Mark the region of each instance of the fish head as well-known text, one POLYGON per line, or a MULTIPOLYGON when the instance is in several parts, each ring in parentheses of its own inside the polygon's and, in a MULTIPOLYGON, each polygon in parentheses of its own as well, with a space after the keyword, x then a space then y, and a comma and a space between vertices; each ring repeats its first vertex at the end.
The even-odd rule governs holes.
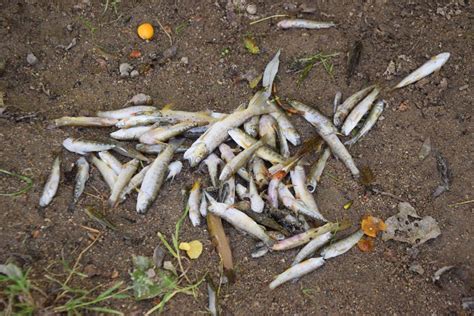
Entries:
POLYGON ((196 144, 196 146, 193 146, 192 151, 186 158, 189 162, 191 167, 195 167, 196 166, 206 157, 208 153, 208 149, 204 143, 196 144))

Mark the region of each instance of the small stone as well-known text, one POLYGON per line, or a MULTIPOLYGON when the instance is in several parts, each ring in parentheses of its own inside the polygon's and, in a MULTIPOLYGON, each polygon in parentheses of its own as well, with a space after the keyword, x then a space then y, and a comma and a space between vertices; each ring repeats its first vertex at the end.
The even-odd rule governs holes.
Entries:
POLYGON ((448 82, 446 78, 443 78, 440 82, 439 86, 441 90, 445 90, 448 86, 448 82))
POLYGON ((130 64, 126 63, 121 63, 119 67, 120 77, 122 77, 122 78, 130 76, 130 72, 134 69, 133 68, 130 64))
POLYGON ((92 264, 89 264, 84 267, 83 273, 87 275, 87 277, 91 278, 91 277, 99 275, 99 271, 98 273, 96 266, 92 264))
POLYGON ((67 31, 72 32, 73 30, 73 28, 72 24, 68 24, 66 27, 67 31))
POLYGON ((177 47, 178 46, 174 45, 164 51, 163 54, 163 59, 170 59, 172 58, 176 55, 177 51, 177 47))
POLYGON ((459 91, 461 91, 465 90, 469 88, 469 84, 466 84, 464 85, 460 87, 459 86, 459 91))
POLYGON ((420 275, 422 275, 424 274, 424 270, 422 266, 421 265, 417 263, 414 263, 410 265, 409 270, 412 272, 416 273, 420 275))
POLYGON ((138 70, 133 70, 132 72, 131 70, 130 76, 133 78, 139 76, 139 74, 138 70))
POLYGON ((26 58, 29 65, 33 66, 34 65, 38 63, 38 58, 32 53, 28 53, 27 58, 26 58))
POLYGON ((181 58, 180 61, 181 64, 186 65, 190 62, 189 61, 188 57, 185 56, 181 58))
POLYGON ((119 277, 119 272, 117 270, 113 270, 110 277, 112 278, 110 279, 115 279, 119 277))
POLYGON ((254 4, 249 4, 246 9, 247 13, 253 15, 255 15, 257 12, 257 6, 254 4))

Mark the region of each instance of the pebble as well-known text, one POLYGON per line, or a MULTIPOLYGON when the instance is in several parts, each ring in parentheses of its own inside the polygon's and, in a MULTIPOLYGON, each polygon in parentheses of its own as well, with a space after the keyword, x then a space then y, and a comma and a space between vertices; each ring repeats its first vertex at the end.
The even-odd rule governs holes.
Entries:
POLYGON ((38 63, 38 58, 32 53, 28 53, 27 58, 26 58, 29 65, 33 66, 34 65, 38 63))
POLYGON ((465 85, 464 85, 460 87, 459 86, 459 91, 461 91, 465 90, 469 88, 469 85, 467 84, 465 85))
POLYGON ((83 272, 85 274, 90 278, 94 276, 100 275, 99 274, 99 273, 96 266, 92 264, 89 264, 85 266, 83 272))
POLYGON ((120 77, 122 77, 122 78, 130 76, 130 72, 134 69, 133 68, 130 64, 126 63, 121 63, 119 67, 120 77))
POLYGON ((448 82, 446 78, 443 78, 440 82, 439 86, 441 90, 445 90, 448 86, 448 82))
POLYGON ((72 24, 68 24, 66 27, 67 31, 72 32, 73 30, 73 28, 72 24))
POLYGON ((139 76, 139 74, 138 70, 134 70, 130 72, 130 76, 133 78, 139 76))
POLYGON ((255 15, 257 12, 257 6, 254 4, 249 4, 246 9, 247 13, 253 15, 255 15))
POLYGON ((180 63, 186 65, 190 62, 189 61, 188 57, 184 57, 186 56, 182 57, 180 60, 180 63))
POLYGON ((425 271, 424 271, 423 267, 419 264, 418 263, 414 263, 410 265, 409 270, 412 272, 416 273, 420 275, 423 275, 425 271))

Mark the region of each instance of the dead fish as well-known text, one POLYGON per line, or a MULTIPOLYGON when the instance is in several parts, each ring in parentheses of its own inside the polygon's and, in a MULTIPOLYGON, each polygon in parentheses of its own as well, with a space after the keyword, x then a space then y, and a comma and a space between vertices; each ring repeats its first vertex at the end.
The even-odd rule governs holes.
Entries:
POLYGON ((325 260, 344 254, 357 244, 364 234, 363 231, 360 230, 343 239, 333 243, 324 248, 323 249, 320 254, 325 260))
POLYGON ((283 110, 280 109, 275 103, 276 102, 271 102, 270 105, 273 110, 270 114, 277 122, 279 128, 281 132, 288 141, 295 146, 300 145, 301 143, 301 137, 293 124, 283 110))
POLYGON ((252 171, 255 178, 255 181, 257 185, 260 189, 267 185, 270 174, 264 162, 261 158, 257 157, 254 157, 252 161, 252 171))
POLYGON ((208 295, 208 309, 211 315, 212 316, 217 316, 219 315, 218 306, 218 294, 216 288, 213 283, 211 278, 208 275, 206 278, 207 283, 208 295))
POLYGON ((166 123, 170 123, 165 119, 161 117, 159 112, 155 112, 157 113, 153 113, 144 115, 138 115, 125 118, 118 121, 115 125, 117 127, 123 129, 125 129, 138 126, 144 126, 152 124, 166 122, 166 123))
POLYGON ((111 190, 112 190, 117 179, 117 175, 116 174, 105 162, 98 158, 94 155, 91 155, 90 158, 92 163, 99 171, 107 184, 111 190))
POLYGON ((281 177, 279 173, 278 175, 273 175, 268 185, 267 192, 267 200, 272 208, 278 209, 279 203, 279 191, 278 191, 280 183, 282 179, 282 175, 281 177))
POLYGON ((107 127, 112 126, 116 124, 118 120, 113 118, 91 117, 70 117, 66 116, 54 120, 51 127, 74 126, 87 127, 107 127))
POLYGON ((298 164, 290 173, 291 180, 295 193, 295 197, 303 202, 308 208, 312 210, 316 213, 319 213, 320 217, 323 221, 326 221, 320 212, 313 195, 311 193, 307 188, 306 183, 306 177, 305 172, 303 166, 298 164))
POLYGON ((61 160, 59 155, 54 160, 50 173, 46 182, 39 202, 39 206, 43 208, 50 204, 57 192, 59 185, 61 169, 61 160))
POLYGON ((247 209, 237 208, 243 212, 251 218, 260 225, 279 232, 285 236, 289 236, 289 232, 281 225, 265 212, 259 213, 254 212, 249 209, 247 209))
POLYGON ((154 144, 166 141, 173 137, 179 136, 186 131, 194 127, 198 126, 198 123, 192 122, 182 122, 177 124, 169 126, 164 126, 156 127, 143 134, 139 138, 139 142, 147 144, 154 144))
POLYGON ((207 197, 211 204, 208 209, 211 213, 220 217, 228 222, 237 228, 244 231, 258 239, 264 242, 267 246, 271 247, 274 242, 257 223, 244 213, 224 203, 219 203, 214 199, 207 193, 205 193, 207 197))
POLYGON ((260 116, 254 116, 246 122, 244 124, 244 131, 248 134, 253 137, 257 137, 258 136, 259 126, 260 116))
POLYGON ((212 153, 203 161, 206 166, 207 166, 209 174, 213 187, 217 187, 217 177, 219 165, 223 165, 224 162, 216 155, 212 153))
POLYGON ((208 130, 210 126, 210 123, 209 125, 199 126, 192 128, 186 131, 182 134, 182 137, 184 137, 188 139, 196 139, 198 138, 208 130))
POLYGON ((149 112, 156 112, 156 107, 150 106, 138 105, 140 106, 133 106, 120 109, 116 110, 106 111, 101 111, 97 112, 97 116, 99 117, 115 119, 120 119, 129 118, 127 117, 143 114, 145 114, 149 112))
POLYGON ((166 105, 159 111, 162 117, 175 122, 186 122, 184 121, 198 123, 199 125, 203 125, 211 123, 216 121, 217 119, 211 116, 212 113, 210 111, 192 112, 173 110, 171 109, 171 105, 166 105))
POLYGON ((236 193, 240 200, 243 200, 241 201, 248 199, 248 189, 244 186, 242 184, 238 183, 236 186, 236 193))
POLYGON ((263 245, 263 246, 258 247, 251 253, 251 257, 256 259, 257 258, 263 257, 265 255, 269 252, 269 248, 267 246, 263 245))
MULTIPOLYGON (((168 145, 166 143, 152 144, 144 144, 138 143, 135 147, 138 151, 149 154, 158 154, 162 152, 168 145)), ((185 146, 181 145, 183 146, 178 147, 175 152, 178 153, 182 153, 186 151, 189 147, 185 146)))
POLYGON ((283 132, 280 126, 278 125, 276 130, 279 144, 279 147, 280 153, 283 157, 288 158, 292 155, 291 154, 287 140, 287 138, 285 137, 283 132))
POLYGON ((265 139, 261 139, 249 147, 245 149, 237 155, 230 161, 224 166, 219 177, 219 181, 226 181, 229 177, 234 175, 240 168, 244 167, 258 149, 264 146, 268 138, 263 138, 265 139))
POLYGON ((277 123, 275 119, 270 115, 263 115, 260 117, 259 126, 259 136, 261 137, 265 136, 267 145, 273 148, 276 148, 276 143, 277 145, 276 139, 277 123))
POLYGON ((278 71, 279 66, 279 62, 280 50, 278 50, 274 57, 272 59, 267 65, 264 71, 262 81, 262 85, 265 90, 264 95, 268 98, 271 96, 273 84, 275 78, 278 71))
MULTIPOLYGON (((258 141, 238 128, 235 128, 228 131, 229 136, 241 147, 246 149, 258 141)), ((256 155, 265 160, 270 162, 273 164, 285 163, 286 159, 278 153, 276 152, 268 146, 263 146, 256 151, 256 155)))
POLYGON ((341 132, 346 136, 348 136, 350 132, 354 129, 362 118, 370 109, 373 103, 381 90, 376 86, 361 102, 357 104, 347 117, 344 122, 341 128, 341 132))
POLYGON ((112 143, 95 141, 91 140, 85 140, 72 138, 68 138, 63 141, 63 147, 67 149, 68 151, 84 155, 91 152, 106 151, 116 147, 116 145, 112 143))
POLYGON ((326 164, 331 154, 331 152, 329 148, 325 148, 323 152, 319 158, 310 168, 308 176, 306 183, 309 192, 313 193, 316 189, 317 185, 320 181, 320 179, 326 164))
POLYGON ((146 173, 141 185, 141 187, 137 199, 136 211, 140 214, 144 214, 149 208, 156 198, 159 191, 165 179, 166 174, 168 170, 168 166, 176 149, 182 144, 183 140, 172 140, 164 151, 158 155, 156 159, 151 163, 150 167, 146 173))
POLYGON ((293 266, 288 269, 279 275, 270 283, 269 288, 272 290, 286 282, 287 282, 293 279, 297 279, 315 270, 324 265, 325 261, 321 256, 317 258, 311 258, 307 260, 293 266))
POLYGON ((293 266, 299 263, 308 257, 312 256, 317 250, 328 242, 332 238, 332 234, 331 232, 327 232, 323 234, 318 236, 317 236, 309 242, 299 251, 292 264, 292 266, 293 266))
POLYGON ((183 165, 181 161, 177 160, 170 163, 168 167, 168 174, 166 178, 166 180, 172 179, 170 180, 173 181, 176 176, 181 172, 183 165))
MULTIPOLYGON (((232 159, 236 158, 231 147, 224 143, 220 145, 219 146, 219 150, 221 153, 222 160, 227 163, 229 163, 232 159)), ((250 178, 250 176, 246 169, 242 167, 237 170, 237 174, 241 177, 248 182, 250 178)))
POLYGON ((118 175, 116 180, 112 189, 111 195, 108 202, 110 207, 116 207, 116 206, 120 200, 119 199, 121 193, 126 186, 134 175, 137 169, 139 164, 139 160, 133 159, 125 164, 122 169, 118 175))
POLYGON ((375 124, 382 113, 384 109, 385 104, 385 100, 378 100, 371 110, 367 118, 364 123, 363 127, 359 130, 356 136, 355 136, 350 140, 345 142, 344 144, 350 146, 357 142, 360 139, 371 130, 371 129, 375 124))
POLYGON ((440 54, 433 57, 428 61, 410 74, 397 84, 393 89, 398 89, 413 83, 437 71, 446 63, 450 56, 450 53, 445 52, 440 54))
POLYGON ((116 146, 111 149, 123 156, 130 158, 148 162, 151 160, 145 156, 141 153, 134 149, 131 144, 127 143, 120 143, 116 141, 116 146))
POLYGON ((206 217, 207 215, 207 211, 208 205, 207 200, 205 194, 201 194, 201 199, 199 209, 199 213, 200 211, 201 216, 206 217))
POLYGON ((201 221, 200 222, 201 216, 200 212, 201 192, 201 186, 200 181, 198 178, 194 183, 192 188, 191 188, 188 200, 188 204, 187 204, 189 212, 188 215, 193 226, 195 227, 200 225, 201 221))
POLYGON ((99 158, 109 166, 114 172, 117 176, 122 170, 122 163, 109 152, 107 151, 100 151, 102 152, 98 152, 99 158))
POLYGON ((297 28, 310 29, 324 29, 334 27, 337 25, 333 22, 322 22, 303 19, 285 19, 278 22, 277 27, 283 29, 297 28))
POLYGON ((236 185, 235 178, 232 176, 223 183, 220 189, 219 194, 220 200, 224 203, 230 205, 234 205, 235 203, 236 191, 236 185))
POLYGON ((111 137, 118 140, 135 140, 139 139, 142 135, 154 129, 156 127, 152 125, 148 126, 137 126, 118 130, 111 133, 110 134, 111 137))
POLYGON ((349 113, 358 103, 372 91, 375 86, 373 85, 359 91, 355 93, 349 97, 339 106, 338 106, 333 118, 334 126, 338 127, 342 124, 349 113))
POLYGON ((75 184, 73 192, 73 197, 71 202, 69 205, 68 210, 72 212, 74 211, 75 206, 83 192, 87 181, 89 177, 89 173, 90 167, 88 161, 84 157, 80 157, 76 162, 76 166, 77 172, 75 178, 75 184))
POLYGON ((279 183, 278 192, 278 196, 283 205, 288 208, 292 210, 297 214, 301 213, 309 217, 322 221, 327 222, 327 221, 322 215, 316 207, 316 209, 308 207, 307 205, 300 200, 298 200, 294 197, 290 191, 283 183, 279 183))
POLYGON ((333 103, 333 115, 335 115, 337 111, 338 106, 341 104, 342 94, 342 92, 338 91, 337 91, 335 95, 335 97, 333 103))
POLYGON ((135 95, 123 105, 125 106, 136 105, 149 105, 153 104, 153 100, 151 96, 141 93, 135 95))
POLYGON ((355 72, 356 69, 360 61, 361 54, 362 50, 362 42, 358 40, 354 43, 354 44, 349 54, 348 62, 347 71, 346 81, 349 86, 350 82, 350 81, 355 72))
POLYGON ((188 160, 191 166, 195 166, 227 139, 228 135, 228 131, 243 124, 246 121, 252 117, 258 115, 262 115, 270 112, 271 111, 267 105, 267 99, 262 92, 257 92, 250 101, 247 109, 234 112, 217 121, 199 138, 191 146, 184 154, 184 158, 188 160))
POLYGON ((265 203, 261 196, 260 195, 257 189, 257 187, 252 177, 250 177, 248 198, 249 197, 250 198, 251 206, 252 211, 259 213, 263 212, 264 206, 265 208, 265 203))
POLYGON ((150 167, 150 165, 144 167, 141 171, 131 178, 131 179, 127 185, 123 190, 120 195, 119 201, 123 202, 125 200, 126 196, 136 189, 140 186, 144 178, 146 173, 150 167))
POLYGON ((317 132, 321 136, 331 149, 331 152, 342 161, 351 172, 354 177, 358 178, 360 173, 352 157, 345 147, 336 135, 336 129, 332 123, 323 115, 318 111, 308 106, 296 101, 290 101, 290 104, 297 110, 303 113, 304 118, 312 125, 315 127, 317 132))

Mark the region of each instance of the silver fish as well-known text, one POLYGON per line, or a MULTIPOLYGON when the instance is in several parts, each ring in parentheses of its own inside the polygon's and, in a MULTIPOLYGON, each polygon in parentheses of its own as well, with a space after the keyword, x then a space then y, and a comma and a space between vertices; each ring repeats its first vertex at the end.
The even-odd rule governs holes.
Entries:
POLYGON ((358 103, 372 91, 375 86, 373 85, 356 92, 345 100, 342 104, 338 106, 336 111, 334 115, 333 121, 335 126, 338 127, 342 124, 349 113, 358 103))
POLYGON ((339 139, 336 134, 336 129, 332 123, 323 115, 315 109, 296 101, 290 101, 291 106, 303 113, 305 119, 316 128, 316 130, 320 136, 321 136, 331 149, 332 153, 342 161, 351 172, 354 177, 359 177, 360 172, 356 166, 354 161, 350 154, 342 143, 339 139))
POLYGON ((143 134, 139 138, 139 142, 147 144, 154 144, 166 141, 173 137, 178 136, 190 129, 194 127, 198 126, 198 123, 192 122, 182 122, 177 124, 169 126, 164 126, 156 127, 143 134))
POLYGON ((265 136, 267 145, 268 145, 273 148, 276 148, 276 141, 277 123, 275 119, 270 115, 263 115, 260 117, 259 128, 259 136, 261 137, 265 136))
POLYGON ((344 239, 338 241, 327 246, 321 251, 320 255, 326 260, 343 254, 348 251, 354 246, 355 246, 362 237, 365 234, 360 230, 344 239))
POLYGON ((242 184, 238 183, 236 186, 236 193, 240 200, 243 200, 248 199, 248 189, 244 186, 242 184))
POLYGON ((291 267, 279 275, 270 283, 269 288, 274 289, 284 283, 293 279, 297 279, 315 270, 324 265, 325 261, 321 256, 317 258, 311 258, 298 264, 291 267))
POLYGON ((202 126, 198 126, 190 129, 186 131, 181 135, 184 137, 190 139, 197 139, 209 129, 210 125, 206 125, 202 126))
MULTIPOLYGON (((226 144, 224 143, 219 146, 219 150, 221 153, 222 160, 228 163, 232 160, 235 156, 232 149, 226 144)), ((238 175, 248 182, 250 178, 250 176, 246 169, 242 167, 243 168, 238 169, 237 172, 238 175)))
POLYGON ((126 196, 136 189, 140 186, 144 178, 146 173, 150 167, 150 165, 149 165, 147 166, 146 166, 139 172, 134 176, 131 179, 125 188, 121 192, 119 200, 122 202, 125 200, 126 196))
POLYGON ((134 149, 132 144, 126 143, 120 143, 116 141, 116 145, 112 150, 118 153, 123 156, 130 158, 148 162, 151 160, 145 156, 141 153, 134 149))
POLYGON ((192 112, 173 110, 168 106, 166 106, 161 110, 159 111, 162 117, 171 121, 178 122, 184 122, 184 121, 197 123, 201 125, 202 124, 208 124, 216 121, 218 119, 211 116, 212 113, 210 111, 192 112))
POLYGON ((251 176, 250 180, 249 185, 249 191, 248 195, 250 199, 252 212, 253 211, 257 213, 262 213, 266 204, 260 195, 257 189, 257 187, 251 176))
POLYGON ((355 136, 350 140, 344 143, 345 145, 349 145, 350 146, 357 142, 357 141, 370 131, 370 130, 375 124, 382 113, 385 105, 385 101, 383 100, 379 100, 373 107, 370 112, 363 126, 358 132, 356 136, 355 136))
POLYGON ((170 163, 168 167, 168 174, 166 178, 166 180, 172 179, 170 180, 173 181, 176 176, 181 172, 183 165, 181 161, 177 160, 170 163))
POLYGON ((111 143, 86 140, 72 138, 68 138, 63 141, 63 145, 68 151, 84 155, 91 152, 106 151, 116 147, 116 145, 111 143))
POLYGON ((141 185, 141 187, 138 195, 136 209, 139 214, 144 214, 149 208, 156 198, 159 191, 165 179, 169 164, 176 149, 182 144, 183 140, 172 140, 167 148, 161 153, 157 157, 151 164, 150 168, 146 173, 141 185))
POLYGON ((253 137, 257 137, 258 136, 259 126, 260 116, 254 116, 246 122, 244 124, 244 131, 248 134, 253 137))
MULTIPOLYGON (((162 152, 168 145, 166 143, 154 144, 143 144, 139 143, 141 144, 137 144, 135 148, 139 151, 144 153, 151 154, 158 154, 162 152)), ((186 151, 189 147, 185 146, 180 146, 180 147, 176 149, 176 153, 182 153, 186 151)))
POLYGON ((207 193, 205 193, 207 197, 211 204, 208 210, 213 214, 217 215, 231 224, 235 227, 246 232, 264 242, 267 246, 271 247, 274 243, 274 242, 256 222, 248 216, 242 212, 224 203, 219 203, 214 199, 207 193))
POLYGON ((281 181, 281 177, 273 176, 270 181, 268 185, 267 192, 267 201, 269 202, 270 206, 276 209, 278 209, 279 203, 279 198, 278 189, 281 181))
POLYGON ((107 151, 100 151, 102 152, 98 152, 99 158, 109 166, 114 172, 117 176, 122 170, 122 163, 109 152, 107 151))
POLYGON ((278 196, 280 200, 287 208, 292 210, 298 214, 300 213, 312 218, 322 221, 327 222, 327 221, 317 209, 310 208, 304 203, 300 200, 297 200, 283 183, 279 183, 278 190, 278 196))
POLYGON ((207 166, 209 174, 213 187, 217 187, 217 176, 219 165, 223 165, 223 161, 216 155, 212 153, 203 161, 206 166, 207 166))
POLYGON ((326 221, 320 213, 319 209, 313 195, 308 191, 306 184, 306 177, 304 168, 299 164, 294 167, 294 168, 290 173, 292 183, 296 198, 301 200, 307 207, 315 212, 320 214, 320 219, 326 221))
POLYGON ((201 186, 200 181, 199 179, 194 182, 193 186, 190 191, 188 201, 188 211, 189 209, 188 215, 193 226, 195 227, 200 225, 201 221, 200 205, 201 199, 200 200, 201 194, 201 186))
POLYGON ((90 167, 88 161, 84 157, 80 157, 76 162, 77 174, 76 172, 75 183, 72 201, 68 208, 70 212, 74 211, 75 206, 83 192, 87 181, 89 177, 89 173, 90 167))
POLYGON ((93 127, 107 127, 115 125, 117 123, 117 119, 97 117, 70 117, 66 116, 54 120, 52 127, 72 126, 93 127))
POLYGON ((140 105, 138 106, 133 106, 111 111, 101 111, 97 112, 97 116, 99 117, 115 119, 122 119, 127 118, 131 116, 143 114, 150 112, 154 112, 158 109, 155 108, 157 107, 140 105))
POLYGON ((346 136, 355 128, 364 115, 368 112, 380 91, 379 87, 375 87, 361 102, 356 105, 356 106, 347 117, 344 122, 341 128, 341 132, 346 136))
POLYGON ((413 83, 429 75, 438 70, 446 63, 450 56, 450 53, 445 52, 437 55, 433 57, 428 61, 405 78, 394 87, 394 89, 398 89, 413 83))
POLYGON ((91 155, 91 161, 94 166, 98 169, 105 181, 111 190, 112 190, 117 179, 117 177, 115 173, 105 162, 98 158, 94 155, 91 155))
POLYGON ((144 134, 155 128, 156 127, 151 125, 149 126, 137 126, 118 130, 111 133, 110 134, 111 137, 118 140, 134 140, 138 139, 144 134))
POLYGON ((232 176, 223 183, 222 185, 219 193, 220 199, 224 203, 228 205, 232 205, 235 203, 236 191, 236 185, 235 178, 232 176))
POLYGON ((331 232, 327 232, 323 234, 318 236, 317 236, 308 243, 299 251, 292 264, 292 266, 293 266, 299 263, 308 257, 313 255, 317 250, 328 242, 332 238, 332 234, 331 232))
POLYGON ((301 137, 293 124, 283 110, 280 109, 274 102, 269 103, 274 111, 270 115, 275 118, 282 133, 289 142, 295 146, 300 145, 301 143, 301 137))
POLYGON ((270 175, 268 170, 264 162, 261 158, 257 157, 254 157, 252 161, 252 171, 255 178, 256 185, 260 188, 262 188, 268 184, 268 179, 270 175))
POLYGON ((230 161, 224 166, 219 177, 219 181, 226 181, 229 177, 234 175, 240 168, 244 167, 258 149, 265 145, 265 141, 261 139, 249 147, 245 149, 237 155, 230 161))
POLYGON ((211 316, 217 316, 219 315, 218 304, 218 293, 210 277, 208 275, 207 279, 208 299, 208 311, 210 312, 211 316))
POLYGON ((153 113, 145 115, 138 115, 129 117, 122 119, 115 124, 116 127, 123 129, 125 129, 138 126, 145 126, 151 124, 160 123, 164 121, 167 122, 166 119, 165 119, 161 117, 159 112, 155 112, 157 113, 153 113))
POLYGON ((50 204, 57 192, 59 185, 61 169, 61 160, 58 155, 54 160, 51 171, 45 184, 42 194, 40 198, 39 205, 41 207, 45 207, 50 204))
POLYGON ((342 97, 342 93, 341 91, 337 91, 335 95, 335 97, 333 103, 333 114, 335 115, 337 111, 338 107, 340 104, 342 97))
MULTIPOLYGON (((257 140, 253 138, 238 128, 235 128, 228 131, 229 136, 241 147, 245 149, 257 142, 257 140)), ((263 159, 272 163, 273 164, 279 164, 279 163, 283 164, 286 160, 283 156, 276 152, 268 146, 264 146, 256 151, 256 155, 263 159)))
POLYGON ((277 23, 277 27, 283 29, 297 28, 310 29, 322 29, 334 27, 336 26, 334 22, 324 22, 316 21, 301 19, 284 19, 277 23))
POLYGON ((111 195, 108 202, 110 207, 115 207, 120 200, 119 199, 121 193, 134 175, 139 165, 139 160, 133 159, 125 164, 122 169, 118 175, 116 180, 112 189, 111 195))
POLYGON ((283 157, 288 158, 291 156, 291 155, 287 139, 284 135, 283 131, 280 125, 278 125, 276 130, 278 138, 279 143, 279 147, 280 153, 283 157))
POLYGON ((320 180, 322 174, 326 164, 331 154, 331 150, 329 148, 325 148, 323 152, 317 161, 316 160, 310 168, 306 183, 308 190, 312 193, 316 190, 317 184, 320 180))
POLYGON ((199 213, 200 211, 201 216, 206 217, 207 215, 207 211, 208 205, 207 200, 205 194, 201 194, 201 199, 199 209, 199 213))

